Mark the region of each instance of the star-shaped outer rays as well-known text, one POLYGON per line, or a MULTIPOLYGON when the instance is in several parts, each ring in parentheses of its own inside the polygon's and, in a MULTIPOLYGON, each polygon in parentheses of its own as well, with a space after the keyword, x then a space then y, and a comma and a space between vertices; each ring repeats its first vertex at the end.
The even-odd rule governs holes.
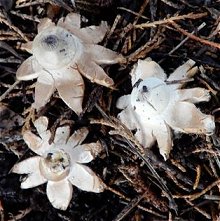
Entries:
POLYGON ((193 76, 197 72, 197 67, 192 68, 195 62, 191 60, 189 60, 175 70, 168 78, 161 67, 155 62, 148 58, 145 60, 139 60, 131 72, 131 77, 133 89, 130 95, 125 95, 119 98, 117 102, 117 107, 122 110, 117 117, 131 130, 136 130, 135 136, 144 147, 151 147, 156 142, 157 142, 161 155, 166 159, 168 158, 171 149, 173 145, 171 128, 176 132, 203 134, 210 135, 214 133, 215 128, 215 124, 213 116, 204 114, 193 104, 210 100, 209 91, 199 87, 187 89, 180 89, 183 87, 185 80, 193 76))
POLYGON ((35 100, 33 107, 38 110, 44 106, 49 100, 54 91, 57 90, 59 95, 63 100, 75 113, 80 114, 82 111, 82 103, 84 95, 84 91, 85 87, 82 75, 87 78, 92 82, 108 87, 112 87, 114 83, 112 79, 108 76, 100 65, 105 64, 112 64, 125 61, 122 55, 120 55, 113 51, 97 44, 103 39, 108 29, 107 23, 103 22, 98 26, 92 26, 81 28, 80 14, 70 13, 65 18, 61 18, 58 22, 57 25, 47 18, 43 19, 38 26, 38 33, 32 42, 28 42, 24 47, 26 46, 26 50, 33 54, 33 55, 24 61, 18 69, 16 75, 18 80, 31 80, 37 78, 37 81, 35 87, 35 100))
POLYGON ((82 164, 91 162, 101 151, 102 147, 99 142, 86 144, 82 144, 82 143, 88 134, 88 128, 82 128, 76 131, 70 136, 70 128, 67 126, 57 128, 53 142, 49 145, 49 140, 51 136, 51 132, 47 130, 48 124, 48 119, 45 117, 41 117, 34 122, 39 136, 35 135, 30 131, 25 131, 23 137, 29 148, 38 155, 24 160, 14 165, 12 172, 20 174, 27 174, 26 179, 22 181, 21 186, 24 189, 31 188, 47 183, 46 192, 49 200, 54 207, 62 210, 66 210, 72 197, 73 185, 82 190, 98 193, 102 192, 106 186, 99 177, 88 167, 82 164))

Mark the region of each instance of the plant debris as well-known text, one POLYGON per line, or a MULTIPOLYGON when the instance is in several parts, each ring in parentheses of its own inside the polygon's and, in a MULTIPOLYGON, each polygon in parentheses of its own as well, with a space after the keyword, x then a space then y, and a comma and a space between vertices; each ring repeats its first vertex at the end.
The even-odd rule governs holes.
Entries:
MULTIPOLYGON (((141 1, 123 0, 18 0, 10 1, 1 0, 0 5, 0 118, 0 217, 0 221, 83 220, 97 221, 102 220, 202 220, 219 220, 220 184, 219 124, 220 60, 219 54, 220 42, 220 2, 212 0, 176 0, 145 0, 141 1), (209 119, 210 127, 199 127, 203 131, 198 132, 193 124, 193 131, 175 124, 172 130, 172 152, 169 146, 162 154, 166 156, 166 162, 160 153, 165 146, 154 142, 150 148, 145 148, 141 140, 137 139, 135 130, 130 130, 131 117, 122 122, 117 117, 121 112, 116 105, 124 95, 132 94, 134 89, 141 89, 146 94, 153 83, 147 80, 139 81, 139 75, 130 75, 148 56, 157 63, 156 77, 163 69, 163 85, 151 90, 156 92, 163 91, 162 101, 166 101, 166 88, 181 86, 173 91, 198 91, 203 93, 197 100, 189 98, 186 103, 191 105, 202 118, 209 119), (61 188, 57 191, 47 192, 48 180, 32 188, 20 188, 30 181, 31 173, 27 174, 32 164, 28 164, 28 168, 17 171, 20 175, 11 172, 19 165, 31 159, 42 159, 43 174, 48 178, 52 174, 45 169, 54 167, 61 172, 61 178, 68 177, 70 161, 63 148, 74 134, 82 130, 90 131, 75 148, 89 144, 89 149, 75 153, 82 161, 70 160, 78 167, 83 168, 97 181, 95 186, 88 180, 75 181, 76 188, 68 181, 65 188, 61 188), (61 36, 67 33, 75 37, 62 42, 70 55, 75 52, 72 43, 78 42, 84 49, 77 47, 77 53, 84 51, 76 64, 71 63, 72 57, 48 55, 48 50, 39 46, 42 38, 53 34, 54 38, 46 38, 46 47, 55 47, 58 29, 61 36), (59 130, 67 135, 60 148, 65 152, 52 150, 48 157, 43 149, 29 145, 36 140, 42 142, 48 147, 56 145, 59 130), (48 73, 48 78, 42 77, 45 84, 35 93, 39 79, 31 66, 27 69, 21 67, 30 60, 37 62, 37 69, 48 73), (172 78, 173 74, 183 63, 187 66, 183 73, 191 67, 190 73, 194 74, 193 78, 172 78), (54 84, 48 84, 52 66, 57 74, 63 67, 62 77, 56 79, 54 84), (80 86, 72 81, 66 69, 73 66, 72 70, 79 80, 80 86), (69 96, 62 96, 56 85, 64 80, 68 84, 63 87, 69 96), (102 72, 102 79, 93 72, 94 68, 102 72), (44 143, 40 131, 48 135, 44 143), (45 155, 36 156, 40 149, 45 155), (61 196, 61 201, 55 201, 57 195, 61 196), (17 80, 16 71, 18 77, 23 75, 24 79, 17 80), (80 87, 80 94, 74 94, 80 87), (34 42, 35 52, 30 42, 34 42), (86 73, 82 72, 87 67, 86 73)), ((175 113, 182 122, 187 122, 189 115, 175 104, 175 113)), ((166 106, 166 102, 155 102, 154 106, 166 106)), ((141 71, 140 76, 149 72, 148 67, 141 71)), ((82 179, 83 173, 77 172, 77 177, 82 179)), ((177 93, 170 92, 172 96, 177 93)), ((32 168, 37 168, 37 163, 32 168)))

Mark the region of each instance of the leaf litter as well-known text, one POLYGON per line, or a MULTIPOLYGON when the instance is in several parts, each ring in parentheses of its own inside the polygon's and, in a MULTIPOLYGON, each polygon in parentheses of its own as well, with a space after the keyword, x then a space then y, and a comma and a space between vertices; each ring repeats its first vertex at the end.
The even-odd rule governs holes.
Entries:
POLYGON ((1 104, 10 113, 6 123, 1 119, 1 167, 0 186, 1 220, 110 220, 165 220, 218 220, 219 214, 218 206, 219 200, 219 104, 218 94, 219 90, 219 25, 220 3, 216 1, 160 1, 109 1, 105 3, 99 0, 79 1, 42 1, 18 0, 6 5, 2 0, 0 15, 1 65, 0 98, 1 104), (23 49, 23 44, 33 39, 37 34, 37 26, 40 20, 48 17, 56 22, 73 10, 82 16, 82 27, 97 26, 104 20, 108 23, 110 29, 105 38, 100 44, 123 55, 126 59, 126 63, 107 66, 103 66, 105 72, 115 83, 114 88, 107 88, 92 84, 85 78, 85 89, 82 107, 82 113, 78 116, 61 100, 56 92, 50 97, 50 102, 37 112, 31 109, 34 98, 35 81, 17 82, 15 74, 21 63, 29 56, 23 49), (131 131, 116 118, 120 112, 116 107, 116 102, 121 96, 131 93, 132 87, 129 73, 138 60, 151 57, 154 61, 158 62, 167 73, 171 73, 189 59, 193 60, 199 68, 192 81, 183 82, 186 89, 197 87, 208 89, 211 97, 208 102, 196 104, 202 113, 215 116, 216 132, 212 136, 178 133, 173 135, 173 148, 166 162, 161 156, 157 148, 145 149, 135 137, 135 131, 131 131), (60 126, 71 126, 71 133, 83 127, 88 127, 90 132, 84 143, 91 143, 99 140, 105 150, 88 165, 104 182, 106 186, 104 192, 98 194, 85 192, 75 189, 67 211, 54 210, 46 196, 46 184, 27 190, 20 189, 19 175, 11 173, 11 168, 17 163, 34 156, 33 152, 28 149, 22 137, 26 130, 34 131, 33 123, 42 116, 47 116, 52 135, 60 126))

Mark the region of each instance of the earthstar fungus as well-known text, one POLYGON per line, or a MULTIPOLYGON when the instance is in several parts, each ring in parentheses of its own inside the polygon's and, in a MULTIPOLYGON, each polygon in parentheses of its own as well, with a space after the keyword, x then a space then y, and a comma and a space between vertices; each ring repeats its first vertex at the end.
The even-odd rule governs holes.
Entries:
POLYGON ((108 87, 112 87, 114 83, 112 79, 106 74, 100 65, 105 64, 112 64, 124 61, 124 57, 111 50, 97 44, 103 39, 108 29, 107 23, 103 22, 98 26, 90 26, 85 28, 81 28, 80 14, 70 13, 65 18, 61 18, 56 25, 51 20, 46 18, 42 20, 38 27, 38 33, 32 42, 26 43, 26 49, 33 55, 24 61, 18 69, 16 75, 18 80, 31 80, 37 78, 37 82, 35 88, 35 100, 33 107, 38 110, 46 104, 55 90, 56 89, 63 100, 75 113, 80 114, 82 111, 82 104, 84 93, 84 82, 81 74, 92 82, 108 87))
POLYGON ((29 131, 24 132, 23 137, 29 148, 39 155, 24 160, 14 165, 12 172, 20 174, 27 174, 26 179, 22 181, 21 186, 22 189, 26 189, 35 187, 45 183, 47 183, 46 193, 49 200, 54 207, 62 210, 66 210, 72 197, 73 185, 81 189, 81 190, 99 193, 104 190, 105 186, 101 179, 88 167, 82 164, 90 162, 101 152, 102 148, 101 144, 99 142, 86 144, 82 144, 88 133, 87 128, 82 128, 76 131, 70 136, 70 130, 69 126, 58 127, 55 134, 54 141, 49 145, 49 140, 51 136, 51 132, 47 130, 48 124, 48 119, 45 117, 41 117, 34 122, 35 126, 39 135, 38 136, 29 131))
POLYGON ((168 78, 162 68, 155 62, 148 58, 145 60, 139 60, 131 72, 131 79, 133 88, 131 94, 120 97, 117 102, 117 107, 122 110, 117 117, 131 130, 136 130, 135 136, 144 147, 150 147, 157 141, 160 153, 163 156, 165 160, 168 159, 170 151, 173 145, 171 127, 176 132, 177 132, 212 135, 215 129, 215 124, 213 116, 204 114, 193 104, 205 101, 209 101, 210 97, 208 90, 199 87, 187 89, 182 89, 185 80, 196 73, 197 68, 192 68, 195 63, 193 60, 189 60, 173 72, 168 78))

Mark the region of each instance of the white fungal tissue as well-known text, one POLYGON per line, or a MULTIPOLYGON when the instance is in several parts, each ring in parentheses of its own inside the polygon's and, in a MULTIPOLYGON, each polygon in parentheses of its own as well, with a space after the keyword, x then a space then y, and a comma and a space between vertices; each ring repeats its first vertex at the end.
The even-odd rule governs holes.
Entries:
POLYGON ((193 60, 189 60, 173 72, 168 78, 160 66, 149 58, 145 60, 139 60, 131 72, 132 83, 133 89, 131 94, 120 97, 117 102, 117 107, 122 110, 117 117, 131 130, 135 130, 135 136, 140 143, 145 147, 151 147, 156 141, 158 145, 160 153, 164 158, 165 160, 168 159, 170 151, 173 145, 171 128, 176 132, 212 135, 215 129, 215 124, 213 116, 204 114, 193 104, 210 100, 210 96, 208 90, 199 87, 187 89, 182 89, 185 80, 189 78, 196 73, 197 67, 192 68, 195 63, 193 60))
POLYGON ((63 210, 66 210, 72 197, 73 185, 81 189, 81 190, 99 193, 104 190, 105 186, 101 179, 88 167, 82 164, 90 162, 102 151, 102 147, 99 142, 86 144, 82 144, 82 143, 88 134, 88 130, 86 128, 82 128, 76 131, 70 137, 70 130, 69 126, 58 127, 55 134, 54 140, 50 145, 49 141, 51 137, 51 132, 47 130, 48 124, 48 119, 45 117, 41 117, 34 122, 35 126, 39 135, 38 136, 29 131, 24 132, 23 137, 29 148, 39 155, 24 160, 14 165, 12 172, 20 174, 27 174, 26 179, 22 181, 21 186, 22 189, 26 189, 35 187, 45 183, 47 183, 46 191, 48 199, 55 208, 63 210))
POLYGON ((33 54, 33 55, 23 62, 17 71, 16 75, 18 80, 31 80, 37 78, 37 82, 35 88, 35 100, 33 107, 38 110, 46 104, 55 90, 57 89, 59 95, 63 100, 75 113, 80 114, 82 111, 82 104, 84 93, 84 83, 82 75, 89 79, 92 82, 108 87, 112 87, 114 83, 112 79, 107 75, 100 65, 105 64, 112 64, 124 61, 124 57, 111 50, 97 44, 103 39, 108 29, 107 23, 103 22, 98 26, 90 26, 85 28, 81 28, 80 14, 70 13, 65 18, 61 18, 56 25, 49 19, 43 19, 38 26, 38 34, 33 41, 25 45, 26 49, 33 54))

